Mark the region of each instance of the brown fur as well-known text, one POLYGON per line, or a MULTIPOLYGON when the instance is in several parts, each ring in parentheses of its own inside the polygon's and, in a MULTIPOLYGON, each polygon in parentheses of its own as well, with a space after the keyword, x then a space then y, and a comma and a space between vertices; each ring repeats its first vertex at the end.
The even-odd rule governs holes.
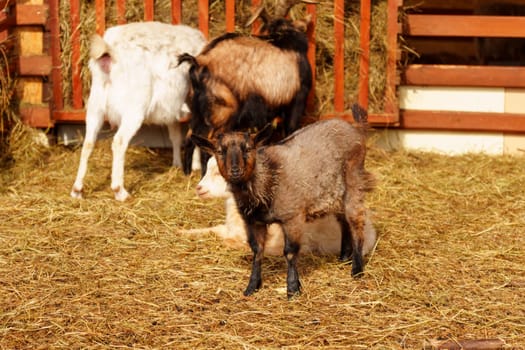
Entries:
POLYGON ((254 92, 262 96, 269 105, 274 106, 284 104, 291 100, 298 90, 300 85, 299 71, 296 63, 298 54, 292 51, 284 51, 265 41, 252 37, 237 37, 221 41, 209 51, 203 51, 196 59, 200 66, 206 66, 214 78, 220 79, 239 95, 240 100, 246 100, 249 94, 254 92), (238 67, 236 74, 231 74, 231 67, 238 67))
POLYGON ((221 174, 228 183, 247 226, 254 258, 250 282, 244 294, 249 295, 259 288, 261 281, 260 256, 264 250, 265 232, 258 228, 259 221, 265 224, 281 223, 285 236, 285 254, 288 264, 288 295, 292 296, 300 291, 300 285, 295 265, 305 222, 328 215, 334 215, 339 218, 343 232, 341 258, 353 257, 352 276, 362 275, 363 267, 364 224, 366 220, 365 193, 373 188, 373 176, 363 168, 366 153, 365 128, 356 128, 343 120, 328 120, 315 123, 299 130, 278 144, 260 148, 266 137, 266 129, 251 137, 246 133, 229 133, 215 140, 204 140, 198 137, 194 140, 201 147, 215 154, 221 174))

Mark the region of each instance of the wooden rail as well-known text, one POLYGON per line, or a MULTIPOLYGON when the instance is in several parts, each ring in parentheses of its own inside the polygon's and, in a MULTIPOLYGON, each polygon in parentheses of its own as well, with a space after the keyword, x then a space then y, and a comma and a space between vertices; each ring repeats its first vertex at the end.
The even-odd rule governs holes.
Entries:
MULTIPOLYGON (((419 13, 406 15, 402 28, 402 35, 406 38, 415 37, 436 38, 484 37, 489 38, 525 38, 525 16, 496 16, 429 14, 419 13)), ((525 67, 515 66, 450 65, 412 64, 404 68, 402 75, 402 85, 453 87, 478 87, 525 88, 525 67)), ((410 129, 435 129, 515 132, 525 132, 525 114, 480 112, 401 110, 400 127, 410 129)), ((448 8, 452 8, 449 2, 448 8)))

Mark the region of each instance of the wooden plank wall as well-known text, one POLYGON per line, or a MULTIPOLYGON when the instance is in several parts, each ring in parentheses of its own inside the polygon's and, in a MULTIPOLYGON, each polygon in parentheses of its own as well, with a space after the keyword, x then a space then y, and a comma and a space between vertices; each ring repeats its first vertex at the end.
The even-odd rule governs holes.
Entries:
MULTIPOLYGON (((406 15, 403 25, 402 34, 406 40, 422 38, 427 41, 426 47, 439 45, 440 39, 445 42, 458 37, 457 50, 467 50, 465 38, 525 38, 525 15, 517 15, 477 14, 472 1, 444 1, 430 0, 425 2, 427 7, 406 15)), ((405 67, 402 76, 402 84, 409 86, 422 86, 488 88, 525 88, 525 67, 518 64, 512 65, 485 65, 478 62, 462 64, 420 64, 416 63, 405 67)), ((413 129, 481 130, 488 131, 525 132, 525 114, 515 113, 473 112, 449 111, 430 111, 401 110, 401 127, 413 129)), ((405 0, 404 5, 412 7, 414 0, 405 0)), ((518 0, 515 4, 523 5, 518 0)))
POLYGON ((38 127, 47 128, 52 126, 50 106, 46 98, 44 79, 51 73, 51 57, 48 52, 47 42, 45 36, 46 27, 48 19, 48 5, 42 0, 18 0, 16 1, 4 1, 0 6, 3 11, 3 18, 0 18, 0 31, 4 30, 4 39, 11 37, 14 42, 12 49, 10 66, 14 67, 17 73, 17 97, 19 101, 19 113, 22 120, 31 125, 38 127))

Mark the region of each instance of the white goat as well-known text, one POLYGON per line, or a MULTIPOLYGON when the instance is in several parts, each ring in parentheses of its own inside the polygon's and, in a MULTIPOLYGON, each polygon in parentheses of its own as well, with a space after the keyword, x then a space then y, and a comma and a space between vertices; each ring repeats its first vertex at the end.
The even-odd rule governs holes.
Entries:
POLYGON ((167 125, 173 148, 173 166, 181 167, 181 139, 180 120, 189 110, 185 104, 189 88, 188 65, 178 66, 178 56, 186 51, 197 55, 207 42, 202 33, 196 29, 183 25, 173 25, 156 22, 142 22, 116 26, 107 30, 103 38, 97 35, 93 36, 90 54, 89 66, 92 77, 92 83, 86 111, 86 132, 81 153, 78 173, 72 189, 71 197, 82 198, 83 180, 87 170, 87 163, 95 144, 98 133, 103 125, 105 116, 111 125, 119 127, 112 142, 113 157, 111 187, 117 200, 124 201, 129 195, 124 186, 124 171, 125 153, 131 139, 143 124, 167 125))
MULTIPOLYGON (((247 235, 243 219, 239 212, 232 194, 228 189, 228 184, 219 172, 215 156, 208 160, 206 173, 196 187, 196 192, 201 199, 218 198, 225 198, 226 216, 224 224, 207 228, 186 230, 182 233, 197 234, 211 232, 221 238, 226 246, 236 249, 249 249, 247 235)), ((341 247, 341 226, 334 216, 328 215, 305 224, 304 233, 301 239, 300 253, 314 253, 324 255, 340 253, 341 247)), ((264 254, 278 256, 283 255, 284 243, 284 238, 281 226, 277 224, 271 224, 268 228, 267 237, 265 243, 264 254)), ((367 212, 364 228, 365 234, 363 246, 363 255, 367 255, 373 248, 376 242, 376 232, 370 218, 369 212, 367 212)))

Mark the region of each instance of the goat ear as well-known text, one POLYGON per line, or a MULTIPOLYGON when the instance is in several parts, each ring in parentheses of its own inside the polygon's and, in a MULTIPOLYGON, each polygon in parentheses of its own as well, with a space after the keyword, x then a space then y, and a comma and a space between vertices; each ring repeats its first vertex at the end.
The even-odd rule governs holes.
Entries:
POLYGON ((274 131, 274 129, 273 125, 269 123, 260 131, 254 136, 254 142, 256 146, 260 146, 264 144, 269 140, 272 135, 274 131))
POLYGON ((210 154, 214 154, 215 149, 216 149, 215 145, 212 141, 208 139, 195 134, 191 134, 191 139, 194 144, 199 147, 204 151, 210 154))

